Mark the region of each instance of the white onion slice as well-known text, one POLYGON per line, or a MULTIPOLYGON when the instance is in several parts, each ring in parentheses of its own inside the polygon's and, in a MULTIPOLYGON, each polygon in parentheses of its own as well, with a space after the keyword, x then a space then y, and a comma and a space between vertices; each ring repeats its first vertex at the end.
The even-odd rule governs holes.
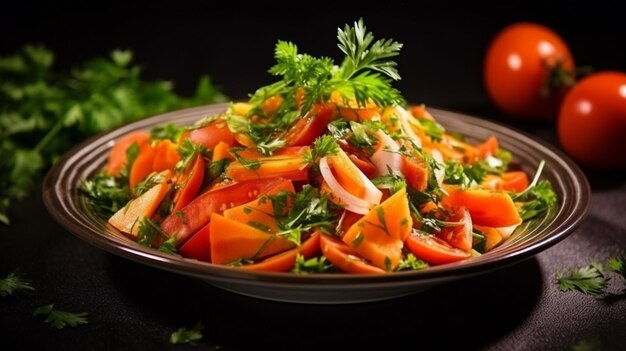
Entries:
POLYGON ((440 166, 439 168, 434 170, 434 174, 439 186, 442 184, 445 176, 445 164, 443 158, 443 156, 439 150, 434 149, 430 152, 433 158, 440 166))
POLYGON ((370 157, 370 159, 377 169, 377 175, 380 176, 387 175, 390 169, 393 171, 400 171, 402 164, 402 156, 399 152, 400 149, 397 143, 391 137, 381 130, 376 133, 378 138, 384 145, 370 157))
POLYGON ((332 173, 326 156, 320 159, 319 165, 322 176, 328 185, 340 202, 348 210, 355 213, 364 215, 368 213, 373 204, 365 200, 359 198, 349 193, 346 189, 342 187, 332 173))
POLYGON ((410 113, 400 106, 395 105, 395 109, 398 116, 401 128, 415 143, 420 149, 422 147, 422 143, 420 138, 416 135, 411 126, 409 120, 410 119, 414 118, 410 113))
POLYGON ((511 236, 514 231, 519 225, 520 224, 518 224, 510 226, 506 227, 497 227, 495 228, 503 238, 503 239, 507 239, 511 236))

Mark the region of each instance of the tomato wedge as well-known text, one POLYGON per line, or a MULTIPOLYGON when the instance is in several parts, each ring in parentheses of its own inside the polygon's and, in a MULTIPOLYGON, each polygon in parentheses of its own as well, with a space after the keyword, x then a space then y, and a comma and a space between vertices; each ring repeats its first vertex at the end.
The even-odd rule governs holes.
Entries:
POLYGON ((191 141, 197 144, 203 145, 209 149, 213 149, 219 142, 223 142, 231 146, 234 145, 234 136, 228 127, 225 121, 219 119, 204 127, 196 129, 190 131, 188 136, 191 141))
POLYGON ((406 247, 417 257, 432 265, 444 264, 462 260, 470 257, 470 253, 453 247, 447 243, 445 241, 434 236, 416 234, 411 234, 405 242, 406 247))
POLYGON ((334 265, 346 273, 365 274, 374 274, 387 273, 382 269, 374 266, 368 263, 346 244, 328 235, 323 234, 320 238, 320 245, 323 255, 334 265))
POLYGON ((179 252, 183 257, 196 259, 200 261, 207 262, 211 262, 210 230, 210 222, 192 236, 179 250, 179 252))
POLYGON ((286 133, 283 138, 289 146, 303 146, 312 144, 317 137, 323 133, 327 125, 336 118, 336 105, 332 104, 315 104, 308 113, 297 121, 286 133))
POLYGON ((268 178, 266 179, 258 179, 246 181, 221 188, 217 190, 203 193, 197 197, 183 208, 169 215, 161 224, 161 229, 170 237, 175 236, 177 245, 180 246, 194 233, 206 225, 210 220, 213 213, 221 213, 226 209, 246 203, 257 198, 275 186, 283 182, 288 181, 283 178, 268 178))
POLYGON ((196 154, 192 163, 190 164, 178 183, 180 188, 176 193, 174 197, 174 206, 173 211, 178 211, 192 201, 200 189, 203 181, 205 169, 205 161, 201 154, 196 154))

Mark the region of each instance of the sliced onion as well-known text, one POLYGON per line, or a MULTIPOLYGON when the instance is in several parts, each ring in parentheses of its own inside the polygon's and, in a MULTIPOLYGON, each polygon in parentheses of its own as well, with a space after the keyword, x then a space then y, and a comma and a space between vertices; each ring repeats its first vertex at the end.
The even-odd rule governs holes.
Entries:
POLYGON ((370 159, 377 169, 377 175, 381 176, 389 174, 389 169, 399 171, 402 165, 402 156, 399 152, 400 149, 397 143, 391 137, 381 130, 377 132, 377 138, 383 142, 383 146, 370 157, 370 159))
POLYGON ((519 224, 515 224, 517 225, 514 225, 506 227, 497 227, 495 228, 498 232, 505 240, 509 238, 517 227, 519 226, 519 224))
POLYGON ((443 156, 439 150, 433 149, 432 148, 431 154, 433 158, 440 166, 439 168, 434 170, 434 174, 439 186, 442 184, 445 176, 445 168, 444 170, 445 164, 443 158, 443 156))
POLYGON ((416 135, 411 126, 409 120, 414 118, 410 113, 400 106, 395 105, 395 109, 398 116, 401 128, 415 143, 420 149, 422 147, 422 143, 420 138, 416 135))
POLYGON ((340 202, 348 210, 355 213, 364 215, 368 213, 370 209, 374 204, 353 195, 343 188, 332 173, 326 156, 320 159, 320 171, 324 180, 328 185, 340 202))

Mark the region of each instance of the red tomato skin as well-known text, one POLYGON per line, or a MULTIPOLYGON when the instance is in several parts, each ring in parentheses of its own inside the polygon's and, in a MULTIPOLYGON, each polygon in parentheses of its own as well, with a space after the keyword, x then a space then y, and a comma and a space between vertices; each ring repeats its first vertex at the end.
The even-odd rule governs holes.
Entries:
POLYGON ((573 70, 574 62, 568 46, 560 36, 550 29, 538 24, 521 22, 511 25, 499 32, 489 45, 484 64, 484 78, 486 89, 493 103, 502 111, 508 115, 521 118, 542 118, 554 116, 558 111, 558 107, 563 97, 563 93, 556 93, 547 98, 541 95, 541 90, 550 70, 545 66, 545 62, 551 64, 561 59, 565 70, 573 70))
POLYGON ((207 126, 189 131, 189 139, 197 144, 203 145, 212 150, 221 140, 230 146, 234 145, 234 137, 225 122, 217 121, 207 126))
POLYGON ((626 167, 626 73, 606 71, 608 72, 599 72, 586 77, 577 83, 564 100, 559 113, 557 124, 557 135, 562 148, 579 163, 596 168, 613 168, 626 167))

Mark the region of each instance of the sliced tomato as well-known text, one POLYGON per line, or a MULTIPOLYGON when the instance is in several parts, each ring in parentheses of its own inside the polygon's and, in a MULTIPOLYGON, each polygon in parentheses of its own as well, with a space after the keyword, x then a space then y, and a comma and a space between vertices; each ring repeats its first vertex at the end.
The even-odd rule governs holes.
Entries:
POLYGON ((470 253, 453 247, 443 240, 434 236, 415 234, 411 234, 405 242, 405 245, 416 257, 421 259, 430 264, 435 265, 449 263, 462 260, 470 257, 470 253))
POLYGON ((200 189, 203 181, 205 169, 205 161, 201 154, 196 154, 192 163, 187 168, 178 183, 179 188, 174 197, 174 206, 173 211, 178 211, 192 201, 200 189))
POLYGON ((283 138, 289 146, 300 146, 312 144, 316 138, 322 134, 326 128, 327 124, 334 120, 336 117, 336 105, 332 104, 315 104, 307 114, 299 119, 286 133, 283 138))
POLYGON ((202 193, 183 208, 169 215, 161 224, 161 229, 170 237, 175 236, 177 245, 181 245, 188 240, 191 235, 206 225, 210 220, 213 213, 221 213, 226 209, 246 203, 256 198, 270 190, 275 186, 289 180, 282 178, 267 178, 265 179, 256 179, 242 182, 223 187, 217 190, 202 193))
POLYGON ((455 214, 447 220, 453 222, 460 222, 460 225, 448 227, 444 227, 438 235, 438 237, 444 240, 451 245, 466 252, 470 252, 472 248, 473 237, 472 234, 473 229, 471 217, 469 211, 465 207, 451 211, 455 214))
POLYGON ((225 121, 218 119, 216 121, 204 127, 196 129, 190 131, 188 136, 191 141, 197 144, 203 145, 209 149, 213 149, 219 142, 223 142, 231 146, 234 145, 234 136, 228 127, 225 121))
POLYGON ((382 269, 374 266, 368 263, 364 259, 359 256, 357 252, 344 243, 328 235, 323 234, 320 238, 320 246, 323 254, 332 264, 346 273, 365 274, 374 274, 387 273, 382 269))
POLYGON ((183 257, 196 259, 202 261, 207 262, 211 262, 210 234, 210 222, 192 236, 179 250, 179 252, 183 257))
POLYGON ((406 179, 408 186, 419 191, 424 191, 426 188, 428 180, 428 167, 425 161, 418 158, 414 156, 410 157, 406 156, 403 156, 404 163, 402 171, 406 179))

